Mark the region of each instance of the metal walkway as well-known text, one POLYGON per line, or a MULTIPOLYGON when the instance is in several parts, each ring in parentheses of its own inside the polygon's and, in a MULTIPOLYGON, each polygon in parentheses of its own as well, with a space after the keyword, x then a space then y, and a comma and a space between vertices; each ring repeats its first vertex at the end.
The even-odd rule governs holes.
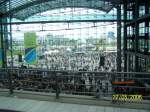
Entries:
POLYGON ((0 109, 5 109, 21 111, 26 112, 149 112, 149 110, 130 109, 122 108, 108 107, 98 106, 86 105, 72 104, 62 103, 54 102, 42 101, 32 100, 24 99, 14 98, 4 97, 0 97, 0 109))

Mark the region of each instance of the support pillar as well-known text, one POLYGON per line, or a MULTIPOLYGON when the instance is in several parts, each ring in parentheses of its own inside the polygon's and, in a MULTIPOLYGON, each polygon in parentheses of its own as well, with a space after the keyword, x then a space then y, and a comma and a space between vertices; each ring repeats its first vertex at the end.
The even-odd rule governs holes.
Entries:
POLYGON ((121 72, 121 7, 119 4, 117 7, 117 71, 120 72, 121 72))
POLYGON ((127 21, 126 23, 127 19, 127 4, 126 0, 124 0, 124 7, 123 5, 124 9, 124 36, 123 41, 124 39, 123 43, 124 49, 123 47, 124 53, 124 72, 127 72, 127 53, 126 55, 127 47, 127 26, 126 25, 127 21))
MULTIPOLYGON (((6 52, 6 44, 7 46, 6 41, 6 37, 7 33, 6 35, 7 27, 7 26, 1 24, 0 26, 1 32, 1 48, 2 52, 1 50, 2 56, 2 68, 6 68, 7 67, 7 63, 6 52)), ((1 17, 1 23, 6 22, 6 19, 1 17)))
MULTIPOLYGON (((139 29, 139 25, 137 21, 135 23, 135 69, 134 67, 135 70, 133 71, 138 72, 139 70, 138 56, 136 55, 138 52, 138 43, 139 29)), ((136 0, 135 3, 135 14, 134 18, 136 21, 139 16, 139 0, 136 0)))

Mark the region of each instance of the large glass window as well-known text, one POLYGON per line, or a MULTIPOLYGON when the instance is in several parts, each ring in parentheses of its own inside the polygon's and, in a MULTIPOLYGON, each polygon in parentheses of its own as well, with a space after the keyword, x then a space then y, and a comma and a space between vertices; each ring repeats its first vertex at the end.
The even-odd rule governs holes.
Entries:
POLYGON ((81 69, 86 68, 91 71, 96 70, 100 70, 101 68, 99 64, 100 60, 100 56, 105 56, 110 59, 105 59, 114 62, 110 64, 115 71, 116 69, 116 44, 117 38, 116 40, 117 34, 117 22, 79 22, 82 20, 102 20, 100 19, 111 20, 116 17, 116 9, 112 9, 109 13, 107 13, 97 10, 82 8, 66 8, 62 9, 53 10, 34 15, 26 20, 24 21, 40 21, 47 20, 52 21, 51 23, 47 23, 31 24, 12 25, 13 48, 14 66, 19 66, 23 63, 23 64, 28 66, 25 60, 21 63, 18 63, 18 54, 22 54, 23 60, 24 60, 25 55, 24 38, 24 34, 32 32, 36 34, 37 45, 36 49, 37 57, 37 65, 29 65, 32 67, 37 68, 35 67, 61 70, 63 69, 68 70, 77 70, 81 69), (109 57, 107 56, 108 52, 115 52, 109 57), (53 23, 54 20, 59 22, 58 22, 53 23), (70 22, 72 21, 80 21, 78 22, 70 22))
POLYGON ((127 36, 130 37, 134 36, 134 32, 135 34, 134 29, 132 26, 128 26, 130 27, 127 27, 127 36))
POLYGON ((139 24, 139 36, 145 36, 145 31, 146 33, 145 28, 145 22, 143 22, 139 24))
POLYGON ((146 44, 144 39, 140 39, 138 42, 140 43, 138 45, 140 46, 138 47, 140 52, 144 52, 146 47, 146 45, 144 44, 146 44))
POLYGON ((127 11, 127 20, 132 20, 133 18, 133 11, 127 11))
POLYGON ((145 6, 140 6, 139 9, 139 17, 143 16, 144 14, 145 16, 145 6))

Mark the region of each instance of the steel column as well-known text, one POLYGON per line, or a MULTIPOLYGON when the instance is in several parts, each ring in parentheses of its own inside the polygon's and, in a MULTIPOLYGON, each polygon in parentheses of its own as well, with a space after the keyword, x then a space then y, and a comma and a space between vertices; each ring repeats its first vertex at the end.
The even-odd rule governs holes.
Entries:
POLYGON ((126 23, 127 19, 127 4, 126 0, 124 0, 124 7, 123 5, 124 9, 123 8, 124 12, 124 39, 122 40, 124 40, 123 44, 124 48, 123 47, 124 53, 124 72, 128 71, 127 70, 127 56, 126 52, 127 48, 127 26, 126 25, 127 21, 126 23))
MULTIPOLYGON (((9 20, 10 23, 9 28, 9 32, 11 32, 6 34, 8 35, 9 34, 10 40, 9 44, 10 42, 10 47, 8 46, 9 51, 10 50, 11 54, 11 64, 10 65, 12 69, 13 67, 13 53, 12 40, 12 31, 11 22, 12 18, 10 15, 9 20), (10 49, 9 49, 9 48, 10 48, 10 49)), ((9 93, 12 94, 13 94, 13 90, 12 77, 12 71, 10 71, 9 73, 8 71, 9 79, 9 84, 10 88, 9 93)), ((9 10, 11 6, 10 5, 10 0, 9 1, 9 10)), ((7 31, 8 33, 8 30, 7 31)))
MULTIPOLYGON (((146 32, 145 37, 146 37, 145 40, 146 38, 145 43, 146 41, 145 45, 146 45, 145 53, 148 53, 149 51, 149 40, 148 42, 149 36, 149 23, 150 21, 148 19, 145 23, 146 32)), ((150 1, 149 0, 147 4, 145 1, 145 14, 149 14, 150 10, 149 12, 150 1)))
MULTIPOLYGON (((3 24, 3 44, 2 42, 3 46, 3 50, 2 48, 3 54, 3 67, 6 68, 7 68, 7 55, 8 41, 8 34, 5 32, 8 32, 7 26, 4 26, 3 24)), ((6 18, 2 20, 4 21, 2 22, 7 22, 7 18, 6 18)))
POLYGON ((1 50, 2 60, 1 59, 2 63, 2 68, 3 66, 3 33, 2 29, 3 31, 2 22, 2 18, 0 16, 0 46, 1 50))
MULTIPOLYGON (((135 25, 135 52, 137 55, 138 51, 138 43, 139 29, 139 25, 136 20, 135 25)), ((135 13, 134 19, 137 20, 139 16, 139 0, 136 0, 135 3, 135 11, 134 9, 135 13)), ((133 71, 138 72, 139 70, 139 65, 138 60, 138 56, 135 55, 135 69, 134 67, 135 70, 133 71)))
MULTIPOLYGON (((10 38, 10 47, 9 48, 11 49, 9 49, 11 53, 11 67, 13 67, 13 47, 12 43, 13 45, 12 40, 13 42, 12 37, 12 25, 11 24, 12 20, 12 16, 10 16, 9 19, 9 24, 10 22, 9 26, 9 30, 10 34, 9 32, 10 38)), ((11 2, 10 0, 9 0, 9 10, 11 7, 10 1, 11 2)))
POLYGON ((117 71, 120 72, 121 70, 121 7, 119 4, 117 7, 117 71))
MULTIPOLYGON (((2 67, 5 68, 7 67, 6 52, 6 37, 5 39, 6 35, 5 33, 7 28, 5 28, 7 27, 1 24, 0 28, 1 26, 0 30, 1 28, 1 42, 2 56, 2 67)), ((6 19, 1 19, 1 23, 3 23, 5 21, 6 23, 6 19)))

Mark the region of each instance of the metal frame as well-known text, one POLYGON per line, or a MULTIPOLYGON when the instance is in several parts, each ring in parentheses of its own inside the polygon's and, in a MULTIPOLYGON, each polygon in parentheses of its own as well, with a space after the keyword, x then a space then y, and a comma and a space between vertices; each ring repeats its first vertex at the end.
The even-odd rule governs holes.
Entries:
POLYGON ((120 72, 121 72, 121 5, 118 5, 117 8, 117 71, 120 72))
MULTIPOLYGON (((37 91, 35 90, 46 92, 46 91, 53 92, 56 94, 56 99, 59 99, 60 97, 60 93, 72 93, 75 95, 77 94, 86 96, 90 95, 95 96, 96 94, 101 95, 103 95, 103 93, 97 93, 97 91, 83 91, 75 91, 69 90, 71 89, 63 90, 61 89, 62 85, 63 84, 67 86, 72 86, 70 85, 77 86, 82 86, 80 87, 87 86, 92 86, 92 84, 73 83, 69 82, 67 79, 72 78, 75 80, 75 78, 79 79, 83 77, 81 76, 84 74, 88 74, 88 76, 91 76, 98 81, 100 81, 100 82, 104 79, 108 80, 112 82, 115 81, 119 81, 120 79, 124 79, 124 81, 133 80, 140 80, 140 82, 141 84, 146 82, 146 81, 150 80, 150 76, 149 78, 150 73, 129 72, 99 72, 81 71, 58 71, 39 69, 30 69, 8 68, 6 69, 0 69, 1 76, 5 75, 5 78, 1 78, 0 82, 7 82, 9 78, 9 85, 6 85, 6 88, 9 88, 10 92, 10 94, 13 94, 13 91, 17 89, 17 85, 16 85, 18 82, 23 83, 36 83, 36 85, 41 84, 43 83, 48 85, 49 84, 55 86, 55 90, 54 91, 50 91, 50 90, 45 88, 45 89, 40 88, 35 89, 33 85, 33 87, 29 85, 28 86, 30 87, 22 87, 23 91, 21 90, 22 92, 26 90, 31 91, 37 91), (143 75, 146 77, 142 78, 137 78, 136 75, 143 75), (121 77, 119 76, 123 74, 124 75, 128 75, 128 77, 121 77), (30 76, 34 76, 36 77, 31 80, 27 80, 30 79, 30 76), (44 81, 44 77, 43 76, 47 77, 48 81, 44 81), (39 76, 41 80, 41 81, 36 80, 37 77, 37 80, 39 76), (9 74, 10 72, 12 73, 11 76, 6 74, 9 74), (49 78, 52 78, 52 80, 49 80, 49 78), (67 81, 64 81, 64 77, 66 80, 67 81)), ((141 89, 145 89, 150 90, 150 87, 143 87, 136 85, 137 86, 130 85, 126 86, 128 85, 102 85, 102 87, 106 87, 106 86, 110 87, 119 88, 128 88, 141 89)), ((115 94, 112 89, 107 91, 109 92, 104 94, 108 97, 111 97, 112 94, 115 94)), ((144 100, 146 97, 146 99, 150 97, 148 96, 144 96, 144 100)), ((96 85, 97 81, 96 83, 95 81, 95 87, 99 85, 96 85)))
MULTIPOLYGON (((70 5, 66 4, 67 5, 63 4, 64 6, 61 5, 61 3, 63 1, 59 1, 57 2, 61 2, 57 4, 59 6, 54 6, 54 8, 53 8, 50 6, 49 5, 48 10, 45 6, 44 8, 44 4, 46 5, 46 3, 52 2, 53 4, 54 0, 43 0, 45 1, 41 0, 33 0, 35 1, 31 1, 23 4, 23 2, 19 1, 21 2, 17 2, 19 3, 22 4, 11 9, 11 8, 10 6, 9 10, 1 14, 5 17, 13 16, 16 17, 18 16, 16 14, 20 12, 18 11, 22 11, 20 16, 24 16, 22 15, 24 12, 24 10, 28 10, 28 8, 35 9, 38 7, 40 7, 41 4, 43 8, 43 9, 38 10, 34 11, 30 10, 30 12, 26 13, 30 15, 28 15, 24 18, 21 19, 25 19, 25 18, 40 12, 46 11, 52 9, 60 8, 67 7, 78 7, 91 8, 101 10, 108 12, 113 6, 112 3, 115 1, 111 2, 113 1, 104 0, 100 0, 100 2, 110 2, 109 6, 111 7, 107 9, 108 8, 103 8, 103 6, 101 7, 102 6, 98 7, 94 7, 98 4, 96 2, 96 5, 89 5, 89 7, 87 6, 83 7, 81 3, 79 4, 75 4, 78 6, 74 6, 73 2, 70 3, 70 5), (44 9, 45 7, 46 9, 44 9)), ((7 2, 3 3, 6 4, 7 4, 7 2)), ((91 1, 93 0, 89 1, 90 2, 93 2, 91 1)), ((12 6, 14 5, 12 4, 11 4, 12 6)), ((88 2, 88 1, 84 1, 87 2, 88 2)), ((69 0, 68 2, 70 2, 69 0)), ((116 2, 117 4, 117 1, 116 2)))
MULTIPOLYGON (((137 22, 135 21, 135 52, 137 55, 138 51, 138 40, 139 30, 139 26, 137 22)), ((138 19, 139 15, 139 0, 135 0, 135 10, 133 11, 135 11, 134 15, 134 19, 136 19, 134 20, 138 19)), ((139 66, 138 61, 138 56, 135 56, 135 63, 134 61, 135 65, 135 69, 134 67, 135 71, 137 71, 138 73, 139 68, 138 64, 139 66)))
MULTIPOLYGON (((1 24, 1 29, 0 27, 1 31, 1 42, 2 56, 2 67, 5 68, 7 67, 7 60, 6 55, 7 43, 6 45, 7 41, 6 43, 7 39, 7 34, 3 33, 6 32, 7 32, 7 27, 6 26, 1 24)), ((1 22, 5 22, 8 20, 4 19, 1 19, 1 22)))
POLYGON ((124 31, 124 57, 125 61, 124 66, 125 67, 124 69, 125 71, 129 71, 131 70, 127 70, 127 66, 134 64, 135 65, 133 69, 133 71, 138 72, 138 71, 140 72, 142 64, 140 61, 142 58, 145 62, 144 66, 145 66, 149 65, 146 63, 149 62, 150 56, 150 54, 148 48, 145 49, 145 46, 148 47, 149 43, 148 39, 149 35, 149 31, 147 31, 149 26, 149 20, 150 16, 149 11, 149 6, 150 2, 145 0, 142 1, 138 0, 134 0, 136 1, 132 1, 134 5, 132 8, 133 9, 127 9, 127 7, 125 7, 131 3, 129 2, 125 2, 124 0, 124 19, 127 19, 127 11, 132 11, 133 13, 133 18, 131 22, 125 22, 124 31), (145 24, 144 28, 146 29, 143 36, 138 35, 140 34, 139 30, 140 30, 139 24, 143 22, 145 24), (134 35, 130 36, 127 35, 128 31, 127 32, 127 27, 128 27, 131 26, 135 29, 131 32, 134 32, 134 35), (145 14, 141 17, 139 17, 139 13, 140 11, 139 7, 141 6, 145 6, 145 14), (133 49, 127 48, 127 43, 130 44, 126 41, 128 40, 134 42, 131 44, 135 47, 131 48, 133 49), (145 52, 141 51, 140 46, 141 48, 140 43, 142 41, 144 41, 144 48, 141 50, 145 50, 143 51, 145 52), (132 58, 131 60, 129 59, 130 57, 132 58), (135 58, 135 60, 132 59, 135 58), (128 56, 128 60, 127 58, 128 56))
MULTIPOLYGON (((82 22, 117 22, 117 41, 117 71, 120 72, 121 70, 121 45, 121 22, 124 22, 124 55, 125 62, 124 65, 124 70, 126 73, 127 69, 127 61, 130 63, 131 63, 130 60, 127 60, 127 58, 128 54, 130 56, 135 56, 136 58, 134 64, 135 62, 135 66, 134 71, 138 71, 138 57, 142 57, 149 58, 149 55, 146 55, 138 53, 138 29, 139 31, 138 24, 143 19, 146 20, 145 18, 142 19, 139 19, 138 16, 139 11, 138 9, 139 5, 138 4, 139 0, 136 0, 136 7, 134 13, 135 11, 135 17, 133 21, 129 22, 131 20, 127 20, 127 4, 129 3, 124 2, 124 18, 122 21, 121 16, 121 8, 120 4, 118 5, 117 6, 117 20, 78 20, 60 21, 40 21, 22 22, 7 22, 1 21, 1 31, 2 29, 1 35, 2 39, 1 41, 5 43, 5 44, 2 44, 3 56, 3 67, 7 67, 6 62, 6 58, 5 60, 6 55, 6 37, 8 36, 4 35, 5 30, 7 30, 5 25, 10 25, 10 29, 11 29, 11 25, 16 24, 29 24, 46 23, 63 23, 82 22), (127 24, 130 24, 135 25, 136 33, 135 31, 136 36, 135 41, 135 52, 127 51, 127 24)), ((32 5, 34 5, 42 3, 43 1, 44 0, 39 0, 34 2, 32 2, 9 11, 7 13, 6 12, 4 16, 8 16, 8 14, 10 15, 15 12, 17 12, 28 7, 32 5)), ((43 2, 49 1, 50 0, 47 0, 43 2)), ((11 18, 13 16, 10 16, 10 20, 11 18)), ((150 16, 146 17, 147 18, 150 18, 148 17, 150 16)), ((148 15, 148 12, 147 13, 148 15)), ((148 27, 148 24, 147 25, 148 27)))
MULTIPOLYGON (((5 25, 10 25, 8 24, 14 25, 27 24, 36 24, 40 23, 38 24, 51 23, 69 23, 82 22, 94 22, 92 23, 101 22, 117 22, 117 20, 109 20, 105 19, 107 20, 70 20, 58 21, 60 20, 54 21, 36 21, 22 22, 17 22, 5 23, 5 22, 0 24, 5 25)), ((123 20, 119 20, 123 22, 125 21, 123 20)), ((130 21, 129 19, 128 23, 130 21)))
POLYGON ((124 62, 124 72, 127 72, 127 54, 125 52, 127 49, 127 39, 126 41, 127 33, 127 25, 126 27, 127 19, 127 5, 126 0, 124 0, 123 6, 124 10, 123 8, 124 13, 123 17, 124 15, 124 25, 123 32, 124 30, 123 43, 124 44, 123 48, 124 62))

